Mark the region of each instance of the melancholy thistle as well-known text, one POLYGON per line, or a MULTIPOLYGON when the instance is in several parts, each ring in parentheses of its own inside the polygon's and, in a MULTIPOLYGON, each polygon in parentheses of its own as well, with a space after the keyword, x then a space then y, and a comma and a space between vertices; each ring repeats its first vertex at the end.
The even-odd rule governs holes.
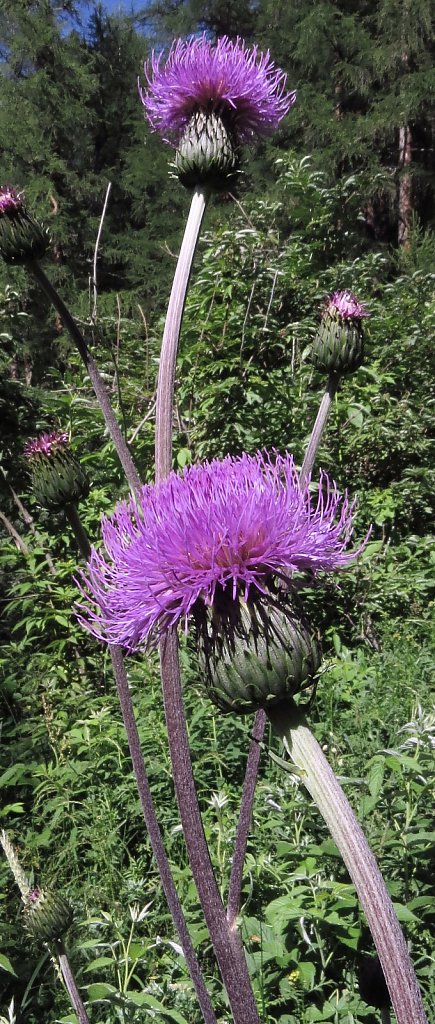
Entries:
POLYGON ((48 230, 26 211, 22 194, 10 187, 0 187, 0 253, 6 262, 12 264, 20 264, 38 260, 44 256, 50 244, 50 239, 48 230))
POLYGON ((33 492, 38 503, 44 508, 55 511, 62 509, 69 505, 77 505, 79 501, 87 497, 89 490, 89 478, 69 448, 69 438, 67 433, 53 430, 27 442, 24 449, 24 454, 29 463, 33 492))
POLYGON ((103 519, 102 531, 106 554, 93 550, 80 586, 87 603, 78 606, 81 623, 98 638, 132 651, 141 646, 150 646, 181 621, 187 630, 189 615, 194 620, 200 658, 210 698, 222 709, 243 714, 296 692, 318 669, 320 656, 313 632, 300 611, 293 580, 294 573, 330 572, 349 565, 361 549, 346 550, 352 535, 353 504, 322 474, 316 499, 312 499, 309 486, 301 487, 292 457, 258 453, 254 456, 229 457, 185 469, 181 477, 174 472, 157 486, 144 485, 137 505, 133 499, 119 503, 112 517, 103 519))
POLYGON ((310 359, 317 370, 329 373, 349 373, 357 369, 362 364, 364 352, 363 320, 370 315, 365 306, 359 302, 353 293, 349 291, 336 291, 327 300, 321 318, 321 322, 312 346, 310 359))
POLYGON ((286 74, 273 63, 268 52, 262 54, 255 45, 250 50, 242 40, 232 41, 224 36, 213 46, 204 35, 200 38, 174 41, 165 64, 161 55, 153 54, 144 67, 147 87, 138 89, 151 128, 176 147, 176 168, 181 182, 187 187, 205 186, 217 190, 227 188, 239 168, 241 145, 256 138, 271 135, 295 102, 296 92, 286 92, 286 74))

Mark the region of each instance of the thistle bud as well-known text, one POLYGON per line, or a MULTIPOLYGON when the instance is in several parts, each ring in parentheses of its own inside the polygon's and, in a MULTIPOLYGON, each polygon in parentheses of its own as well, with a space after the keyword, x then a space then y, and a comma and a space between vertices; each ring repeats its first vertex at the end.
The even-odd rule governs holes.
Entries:
POLYGON ((218 191, 229 187, 237 172, 239 165, 239 152, 233 133, 219 114, 197 111, 191 118, 179 141, 175 161, 175 165, 180 181, 187 189, 202 185, 218 191))
POLYGON ((0 253, 7 263, 19 265, 31 261, 36 261, 44 256, 50 244, 49 231, 27 212, 21 194, 8 187, 0 187, 0 253))
POLYGON ((37 502, 45 509, 57 511, 68 505, 77 505, 82 499, 86 498, 89 492, 89 478, 69 448, 69 441, 67 433, 57 432, 43 434, 27 443, 24 450, 24 454, 29 461, 33 491, 37 502))
POLYGON ((34 888, 29 893, 25 902, 24 911, 26 928, 33 938, 41 943, 54 941, 62 938, 71 926, 73 919, 73 910, 68 900, 59 894, 34 888))
POLYGON ((295 694, 310 683, 320 664, 320 650, 312 631, 295 606, 287 599, 278 602, 264 601, 258 598, 254 601, 232 601, 227 604, 225 618, 221 615, 218 622, 216 608, 207 613, 197 629, 200 663, 204 673, 208 696, 223 712, 244 715, 262 708, 267 708, 295 694), (228 604, 234 606, 228 615, 228 604))
POLYGON ((336 292, 330 297, 322 315, 321 322, 312 346, 310 358, 316 369, 328 373, 350 373, 357 369, 363 361, 364 349, 362 320, 370 315, 365 307, 357 301, 356 297, 349 291, 336 292))

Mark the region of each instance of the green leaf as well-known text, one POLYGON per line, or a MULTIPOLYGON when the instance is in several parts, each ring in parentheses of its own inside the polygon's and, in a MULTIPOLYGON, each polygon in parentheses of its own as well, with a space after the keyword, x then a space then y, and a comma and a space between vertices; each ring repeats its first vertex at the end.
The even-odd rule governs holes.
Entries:
POLYGON ((4 954, 0 954, 0 967, 6 972, 13 975, 13 976, 17 977, 16 973, 8 957, 4 954))

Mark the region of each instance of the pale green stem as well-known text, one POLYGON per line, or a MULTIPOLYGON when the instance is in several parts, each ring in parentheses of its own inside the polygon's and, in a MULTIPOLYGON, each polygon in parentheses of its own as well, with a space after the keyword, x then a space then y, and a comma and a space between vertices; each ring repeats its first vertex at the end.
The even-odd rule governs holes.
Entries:
POLYGON ((172 467, 172 436, 175 374, 179 337, 187 290, 193 259, 208 198, 207 192, 202 188, 196 188, 193 194, 191 205, 175 273, 167 312, 160 356, 156 411, 156 438, 155 443, 156 481, 163 479, 168 475, 172 467))
POLYGON ((398 1024, 427 1024, 422 999, 405 940, 382 876, 354 813, 319 745, 307 725, 302 711, 291 699, 270 709, 268 715, 275 730, 282 739, 292 761, 302 771, 302 780, 320 811, 338 848, 354 884, 377 950, 398 1024))
POLYGON ((300 475, 300 483, 302 487, 306 484, 311 475, 312 470, 320 443, 330 411, 332 403, 339 385, 340 379, 340 373, 330 373, 328 379, 326 391, 322 399, 316 419, 306 451, 300 475))

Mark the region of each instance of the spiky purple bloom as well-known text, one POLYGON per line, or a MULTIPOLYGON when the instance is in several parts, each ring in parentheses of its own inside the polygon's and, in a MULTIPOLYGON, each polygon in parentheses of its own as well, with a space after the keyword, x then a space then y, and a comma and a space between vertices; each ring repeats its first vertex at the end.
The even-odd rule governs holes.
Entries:
POLYGON ((12 211, 16 211, 21 209, 23 205, 21 195, 14 189, 8 186, 0 186, 0 216, 7 216, 12 211))
POLYGON ((355 295, 349 290, 343 291, 335 291, 328 299, 322 316, 338 316, 344 320, 360 320, 370 316, 370 314, 365 306, 359 302, 355 295))
POLYGON ((59 431, 48 432, 43 433, 36 438, 28 440, 24 448, 24 455, 30 459, 37 457, 49 457, 69 445, 69 438, 68 433, 59 431))
POLYGON ((80 606, 82 624, 97 637, 132 650, 155 639, 189 615, 198 601, 210 606, 223 593, 227 600, 247 599, 251 588, 267 596, 275 575, 288 582, 288 575, 296 571, 332 571, 347 566, 361 550, 346 550, 352 531, 353 504, 322 474, 316 501, 312 500, 308 486, 302 488, 291 455, 271 457, 258 453, 254 456, 229 457, 185 469, 180 477, 174 472, 158 486, 144 486, 138 507, 132 499, 119 503, 112 517, 103 519, 102 530, 106 556, 94 549, 81 588, 88 604, 80 606))
POLYGON ((193 115, 201 112, 207 115, 215 113, 233 130, 238 143, 245 143, 257 136, 266 136, 272 133, 295 102, 296 92, 286 92, 286 74, 271 61, 269 51, 261 53, 256 46, 250 48, 239 38, 234 42, 223 35, 213 47, 203 34, 201 38, 174 41, 165 64, 162 55, 153 53, 150 61, 145 63, 144 69, 148 87, 139 90, 147 118, 152 128, 176 146, 183 132, 193 115))

